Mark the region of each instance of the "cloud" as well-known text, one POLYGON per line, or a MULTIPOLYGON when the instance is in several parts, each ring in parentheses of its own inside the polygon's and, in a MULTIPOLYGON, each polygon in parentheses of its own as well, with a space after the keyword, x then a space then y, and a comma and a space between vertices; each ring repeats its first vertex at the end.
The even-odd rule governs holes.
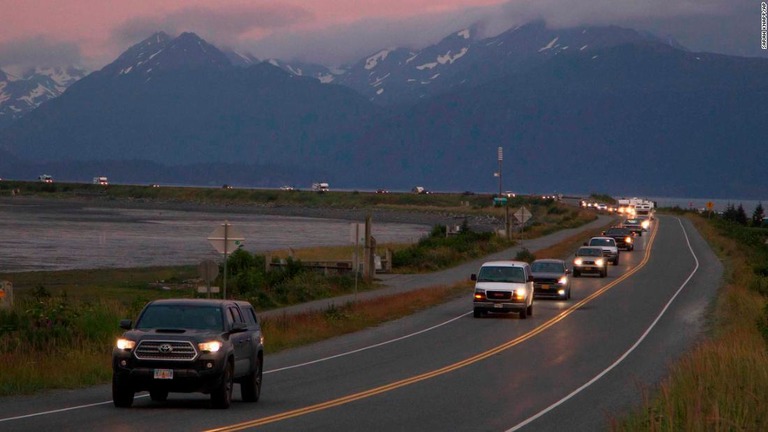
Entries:
POLYGON ((483 37, 493 36, 515 26, 539 19, 546 21, 548 26, 558 28, 586 25, 620 25, 625 27, 656 32, 661 36, 673 36, 691 49, 742 55, 746 53, 737 47, 750 37, 743 24, 757 13, 742 2, 727 0, 645 0, 641 2, 634 0, 513 0, 497 6, 473 7, 442 13, 399 18, 366 18, 349 24, 304 31, 276 28, 268 36, 242 41, 239 48, 251 52, 259 58, 275 58, 313 62, 329 65, 340 65, 358 60, 383 48, 396 47, 420 48, 436 42, 451 33, 476 23, 483 23, 483 37))
POLYGON ((79 46, 75 43, 54 41, 42 36, 37 36, 28 38, 12 40, 0 45, 0 65, 4 68, 24 69, 29 67, 40 66, 59 66, 78 65, 82 64, 82 58, 79 46))
POLYGON ((125 47, 144 39, 157 31, 163 31, 173 35, 188 31, 195 33, 212 43, 227 45, 235 44, 242 35, 253 32, 273 31, 280 28, 309 22, 313 20, 313 13, 303 8, 287 5, 273 5, 248 7, 242 6, 209 8, 205 7, 190 7, 178 10, 161 17, 140 17, 131 19, 116 28, 112 35, 113 43, 121 44, 125 47))

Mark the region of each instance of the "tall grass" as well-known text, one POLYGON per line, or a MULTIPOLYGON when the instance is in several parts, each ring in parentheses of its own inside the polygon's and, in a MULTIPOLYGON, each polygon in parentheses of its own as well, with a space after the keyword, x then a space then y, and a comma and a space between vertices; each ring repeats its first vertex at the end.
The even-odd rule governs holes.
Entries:
POLYGON ((711 335, 671 368, 668 378, 662 382, 657 393, 646 401, 642 408, 623 419, 614 420, 611 425, 613 431, 768 431, 768 410, 765 406, 768 396, 768 344, 762 331, 767 321, 766 294, 753 289, 755 279, 761 277, 755 270, 766 262, 764 258, 768 252, 761 242, 744 240, 753 236, 755 231, 719 222, 711 223, 693 215, 692 220, 726 265, 725 283, 712 310, 713 324, 711 335))

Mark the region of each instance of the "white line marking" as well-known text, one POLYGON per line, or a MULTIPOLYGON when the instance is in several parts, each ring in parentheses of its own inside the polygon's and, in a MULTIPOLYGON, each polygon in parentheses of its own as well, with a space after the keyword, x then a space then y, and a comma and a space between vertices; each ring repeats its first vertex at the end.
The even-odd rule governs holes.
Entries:
MULTIPOLYGON (((64 412, 80 409, 114 403, 110 400, 108 401, 100 402, 89 404, 47 411, 12 417, 4 418, 0 419, 0 423, 3 422, 22 419, 64 412)), ((148 393, 147 395, 143 395, 135 396, 135 398, 139 398, 148 397, 148 393)))
POLYGON ((268 374, 305 366, 349 355, 376 348, 412 337, 438 328, 453 322, 471 313, 471 311, 439 324, 433 326, 422 330, 393 339, 376 344, 331 356, 326 357, 303 363, 265 371, 264 374, 268 374))
POLYGON ((607 368, 583 385, 552 405, 546 408, 535 415, 507 430, 504 432, 514 432, 536 420, 564 403, 593 384, 617 366, 633 352, 648 335, 658 322, 679 294, 698 270, 699 266, 699 261, 693 250, 684 227, 680 219, 676 217, 681 227, 689 249, 696 263, 695 267, 688 277, 679 288, 667 303, 656 318, 641 336, 626 352, 607 368))

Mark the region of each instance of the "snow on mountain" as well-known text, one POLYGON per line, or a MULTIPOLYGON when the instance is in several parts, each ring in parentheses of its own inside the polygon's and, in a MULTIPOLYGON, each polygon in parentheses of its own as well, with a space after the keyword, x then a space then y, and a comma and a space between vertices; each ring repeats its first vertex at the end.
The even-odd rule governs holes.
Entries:
POLYGON ((4 127, 37 107, 41 104, 60 95, 72 84, 87 74, 84 69, 72 66, 67 67, 36 67, 23 71, 19 76, 0 70, 0 128, 4 127))
POLYGON ((113 62, 96 73, 100 76, 118 76, 123 75, 138 76, 144 79, 150 79, 153 74, 171 71, 186 68, 201 68, 208 67, 219 68, 232 66, 232 62, 225 53, 202 39, 194 33, 185 32, 174 39, 164 32, 158 32, 127 50, 113 62))

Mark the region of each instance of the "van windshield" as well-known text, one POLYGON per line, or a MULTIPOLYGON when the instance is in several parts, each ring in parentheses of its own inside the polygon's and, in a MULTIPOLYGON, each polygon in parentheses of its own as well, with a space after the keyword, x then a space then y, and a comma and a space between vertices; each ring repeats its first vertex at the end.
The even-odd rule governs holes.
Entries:
POLYGON ((485 266, 480 269, 477 279, 478 282, 496 282, 519 283, 526 283, 525 274, 523 268, 517 267, 505 267, 485 266))

